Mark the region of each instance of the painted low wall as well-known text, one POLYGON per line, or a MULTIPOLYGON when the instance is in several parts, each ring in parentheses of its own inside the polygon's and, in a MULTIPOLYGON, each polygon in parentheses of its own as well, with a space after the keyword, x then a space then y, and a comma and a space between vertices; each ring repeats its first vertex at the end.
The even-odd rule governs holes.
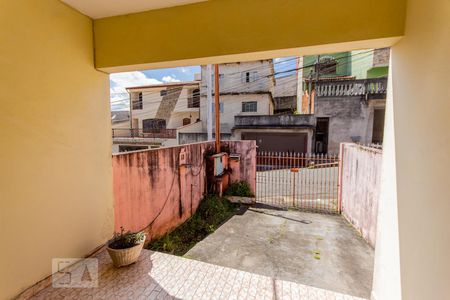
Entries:
MULTIPOLYGON (((204 142, 173 147, 125 153, 113 155, 113 180, 114 196, 115 230, 119 231, 121 226, 130 231, 146 230, 149 239, 163 235, 188 219, 196 210, 203 196, 206 192, 206 164, 205 155, 214 149, 214 142, 204 142)), ((230 161, 230 181, 247 180, 254 192, 256 185, 256 146, 254 141, 223 141, 222 145, 223 151, 240 155, 240 160, 230 161)))
POLYGON ((364 239, 373 247, 375 248, 378 207, 378 202, 380 189, 382 150, 344 142, 341 146, 341 157, 342 161, 341 178, 342 192, 341 190, 342 208, 342 213, 347 220, 352 223, 355 228, 360 231, 364 239))

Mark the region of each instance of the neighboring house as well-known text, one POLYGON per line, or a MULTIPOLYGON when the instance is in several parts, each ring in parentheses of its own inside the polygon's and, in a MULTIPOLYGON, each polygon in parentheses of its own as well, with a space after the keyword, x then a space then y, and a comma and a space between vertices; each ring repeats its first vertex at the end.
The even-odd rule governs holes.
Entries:
MULTIPOLYGON (((273 76, 274 72, 273 61, 270 59, 247 62, 229 63, 219 65, 220 107, 220 121, 221 137, 224 139, 230 139, 232 135, 235 124, 235 116, 260 115, 269 115, 273 114, 274 108, 274 104, 272 95, 274 87, 274 80, 273 76)), ((201 83, 200 112, 201 126, 194 125, 179 132, 179 140, 180 144, 207 140, 207 89, 206 66, 202 66, 201 71, 201 83)), ((215 125, 214 113, 215 115, 214 98, 213 101, 212 109, 213 117, 212 121, 214 129, 215 125)), ((214 94, 214 77, 213 79, 212 93, 214 94)))
MULTIPOLYGON (((303 57, 303 77, 299 79, 297 74, 275 78, 273 60, 267 60, 223 64, 219 66, 220 100, 220 126, 222 139, 233 139, 256 140, 260 150, 326 153, 338 153, 340 142, 382 143, 383 135, 384 113, 389 55, 389 49, 376 49, 303 57), (297 108, 297 89, 303 91, 301 107, 297 108)), ((207 127, 206 66, 201 67, 201 81, 184 82, 128 88, 131 109, 130 124, 130 137, 125 141, 121 136, 114 139, 115 144, 123 146, 121 150, 175 145, 203 141, 207 139, 207 127)), ((213 117, 216 109, 213 103, 213 117)), ((214 129, 215 117, 212 121, 214 129)))
POLYGON ((199 119, 200 97, 200 81, 191 81, 189 82, 179 82, 127 88, 130 98, 131 124, 131 129, 139 129, 145 131, 150 131, 154 129, 175 129, 195 122, 199 119))
POLYGON ((191 81, 189 82, 181 82, 161 84, 127 88, 130 99, 130 115, 128 125, 124 130, 113 126, 113 152, 117 152, 161 147, 162 146, 170 146, 178 144, 177 139, 177 129, 179 129, 199 121, 200 99, 200 81, 191 81))
MULTIPOLYGON (((220 64, 219 69, 220 103, 221 133, 231 134, 234 126, 234 116, 239 115, 268 115, 273 114, 274 105, 272 96, 274 85, 273 75, 274 71, 272 60, 260 60, 256 61, 220 64)), ((207 131, 207 122, 206 118, 207 112, 206 83, 206 66, 202 66, 201 103, 200 111, 203 131, 207 131)), ((213 118, 213 126, 215 126, 215 118, 213 118)), ((213 113, 215 109, 213 103, 213 113)))
POLYGON ((278 78, 275 87, 275 95, 276 111, 284 115, 250 116, 236 116, 233 138, 240 139, 255 139, 260 149, 270 151, 287 151, 329 153, 338 153, 340 142, 376 143, 381 144, 383 140, 384 115, 389 55, 389 49, 376 49, 303 57, 304 66, 302 82, 303 95, 301 108, 297 109, 295 98, 290 98, 296 81, 288 77, 278 78), (297 110, 299 114, 285 115, 289 111, 297 110))
POLYGON ((130 112, 128 111, 111 111, 111 116, 112 128, 115 129, 126 129, 130 128, 130 112))
POLYGON ((275 106, 274 111, 275 114, 286 114, 292 113, 296 110, 297 96, 297 90, 298 80, 297 73, 293 75, 279 77, 275 78, 275 84, 273 97, 275 106))
MULTIPOLYGON (((314 139, 314 151, 320 153, 338 153, 340 142, 354 142, 366 144, 374 143, 383 144, 383 134, 385 103, 389 58, 389 48, 365 50, 340 53, 332 55, 320 55, 319 64, 313 68, 305 69, 304 76, 304 90, 308 90, 310 83, 313 90, 311 101, 312 112, 316 118, 316 127, 314 139)), ((313 60, 317 62, 318 56, 304 57, 305 65, 310 65, 313 60)), ((303 97, 303 109, 309 105, 309 97, 303 97)))

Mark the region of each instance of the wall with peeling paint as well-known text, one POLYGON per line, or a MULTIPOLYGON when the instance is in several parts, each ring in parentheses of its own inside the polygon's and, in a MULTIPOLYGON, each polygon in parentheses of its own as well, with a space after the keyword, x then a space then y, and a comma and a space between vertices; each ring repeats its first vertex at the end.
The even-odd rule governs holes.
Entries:
POLYGON ((355 144, 345 143, 341 145, 342 171, 342 214, 361 234, 366 241, 373 247, 375 247, 378 209, 378 201, 380 192, 381 180, 382 150, 362 146, 355 144))
MULTIPOLYGON (((174 147, 132 152, 113 155, 113 175, 115 226, 115 230, 119 232, 121 225, 127 230, 136 231, 145 229, 149 239, 162 235, 184 222, 195 212, 206 190, 207 183, 205 154, 213 152, 215 142, 205 142, 174 147)), ((233 154, 238 154, 240 159, 230 161, 229 181, 246 180, 254 192, 256 185, 256 146, 254 141, 223 141, 221 150, 233 154)))

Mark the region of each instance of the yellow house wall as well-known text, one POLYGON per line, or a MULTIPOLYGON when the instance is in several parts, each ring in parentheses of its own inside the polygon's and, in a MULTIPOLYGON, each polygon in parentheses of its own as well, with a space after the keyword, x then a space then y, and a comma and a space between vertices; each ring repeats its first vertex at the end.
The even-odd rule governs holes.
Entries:
POLYGON ((397 171, 397 186, 400 247, 400 257, 402 292, 403 299, 447 299, 450 293, 450 261, 448 257, 450 250, 450 226, 449 222, 450 204, 450 118, 450 82, 449 78, 450 68, 450 2, 446 0, 408 0, 406 35, 392 50, 395 148, 397 171), (421 71, 417 69, 418 63, 426 68, 421 71))
MULTIPOLYGON (((388 44, 381 39, 389 38, 392 44, 403 32, 406 0, 344 0, 340 1, 328 0, 303 1, 295 0, 209 0, 209 1, 188 5, 100 19, 94 21, 96 52, 96 66, 107 71, 150 68, 169 66, 176 61, 178 65, 188 65, 194 63, 222 62, 252 60, 287 55, 294 53, 310 54, 318 51, 312 46, 368 40, 374 40, 370 43, 364 43, 364 47, 375 47, 388 44), (241 53, 253 53, 246 57, 241 53)), ((321 48, 321 51, 340 51, 337 47, 321 48)), ((362 46, 355 42, 352 49, 362 46)))
POLYGON ((59 257, 82 257, 104 242, 113 232, 111 142, 108 75, 94 70, 92 21, 69 7, 56 0, 20 0, 8 1, 0 0, 0 112, 0 167, 0 235, 2 240, 0 254, 0 299, 8 299, 51 273, 51 259, 59 257))
POLYGON ((448 299, 450 292, 450 264, 448 256, 450 252, 450 227, 449 222, 450 200, 450 151, 450 103, 449 99, 450 45, 450 2, 446 0, 408 0, 407 19, 404 38, 391 49, 391 84, 388 92, 385 131, 387 135, 384 147, 384 155, 382 194, 380 199, 378 236, 375 258, 375 268, 372 298, 377 300, 386 299, 448 299))

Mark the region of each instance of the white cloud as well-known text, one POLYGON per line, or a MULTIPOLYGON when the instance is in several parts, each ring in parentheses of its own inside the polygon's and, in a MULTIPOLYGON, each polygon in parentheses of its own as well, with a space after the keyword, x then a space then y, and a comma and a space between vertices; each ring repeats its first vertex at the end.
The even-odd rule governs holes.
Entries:
POLYGON ((144 72, 136 71, 134 72, 129 72, 110 74, 111 87, 111 93, 126 93, 125 87, 129 87, 157 84, 161 84, 162 82, 156 79, 147 77, 144 72))
POLYGON ((170 75, 162 77, 162 81, 166 83, 176 82, 180 82, 180 80, 175 78, 175 75, 170 75))
POLYGON ((127 87, 139 86, 157 84, 161 84, 162 82, 156 79, 147 77, 143 72, 136 71, 134 72, 129 72, 110 74, 110 100, 112 105, 112 109, 125 109, 129 106, 128 97, 129 96, 126 90, 127 87))

